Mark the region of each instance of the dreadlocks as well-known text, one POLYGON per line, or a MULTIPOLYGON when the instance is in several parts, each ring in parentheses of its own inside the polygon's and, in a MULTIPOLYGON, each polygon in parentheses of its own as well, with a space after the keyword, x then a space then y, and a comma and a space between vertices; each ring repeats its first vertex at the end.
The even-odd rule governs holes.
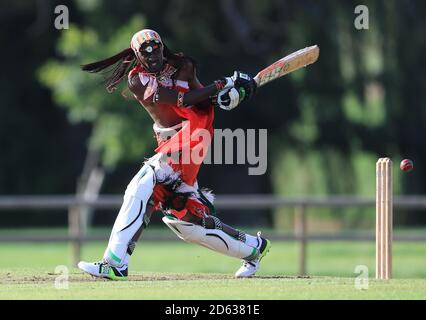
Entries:
POLYGON ((88 64, 84 65, 81 67, 83 71, 87 71, 91 73, 97 73, 105 70, 106 75, 104 82, 107 91, 111 93, 117 86, 121 81, 136 64, 136 58, 132 49, 130 48, 126 48, 117 54, 113 56, 103 60, 88 64))

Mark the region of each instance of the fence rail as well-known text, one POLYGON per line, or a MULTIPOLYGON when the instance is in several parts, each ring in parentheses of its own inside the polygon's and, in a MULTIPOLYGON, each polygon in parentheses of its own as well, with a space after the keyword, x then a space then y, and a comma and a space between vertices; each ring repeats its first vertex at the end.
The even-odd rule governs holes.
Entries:
MULTIPOLYGON (((257 194, 251 195, 247 194, 245 195, 218 195, 215 201, 215 206, 219 209, 263 209, 283 207, 294 207, 298 206, 313 207, 371 207, 375 206, 375 198, 367 198, 347 196, 313 197, 290 198, 268 195, 261 195, 257 194)), ((89 206, 95 209, 109 209, 120 208, 122 201, 122 196, 112 195, 103 195, 95 200, 89 200, 71 195, 28 196, 0 196, 0 210, 43 209, 65 209, 74 206, 89 206)), ((394 197, 394 208, 405 209, 426 209, 426 196, 402 196, 398 197, 394 197)))
MULTIPOLYGON (((245 209, 249 210, 264 209, 271 209, 285 207, 294 207, 296 215, 294 235, 274 237, 281 240, 291 240, 299 242, 299 274, 303 276, 306 272, 306 248, 309 241, 334 241, 338 240, 349 241, 375 241, 375 235, 307 235, 307 224, 306 209, 312 207, 327 207, 331 208, 354 207, 375 207, 375 198, 364 198, 348 196, 313 197, 289 198, 270 195, 256 195, 218 195, 215 201, 215 208, 220 209, 245 209)), ((10 235, 0 236, 0 242, 43 242, 68 241, 72 243, 73 251, 73 260, 75 264, 80 260, 82 244, 87 241, 106 240, 107 236, 90 236, 82 234, 81 225, 81 207, 88 207, 94 209, 118 209, 122 203, 122 196, 112 195, 101 195, 94 201, 71 195, 29 196, 0 196, 0 211, 23 210, 56 210, 65 209, 68 213, 68 223, 69 233, 65 236, 52 236, 10 235)), ((422 210, 426 209, 426 196, 402 196, 394 198, 394 209, 422 210)), ((394 240, 407 241, 426 241, 426 236, 398 236, 394 240)), ((167 237, 150 236, 149 240, 161 241, 175 239, 173 236, 167 237)))

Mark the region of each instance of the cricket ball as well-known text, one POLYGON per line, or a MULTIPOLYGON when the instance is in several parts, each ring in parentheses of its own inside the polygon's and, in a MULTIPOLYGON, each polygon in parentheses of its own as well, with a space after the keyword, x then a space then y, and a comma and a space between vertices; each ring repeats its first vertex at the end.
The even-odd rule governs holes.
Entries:
POLYGON ((414 166, 413 163, 413 161, 409 159, 405 159, 401 161, 400 165, 400 169, 405 172, 408 172, 412 170, 414 166))

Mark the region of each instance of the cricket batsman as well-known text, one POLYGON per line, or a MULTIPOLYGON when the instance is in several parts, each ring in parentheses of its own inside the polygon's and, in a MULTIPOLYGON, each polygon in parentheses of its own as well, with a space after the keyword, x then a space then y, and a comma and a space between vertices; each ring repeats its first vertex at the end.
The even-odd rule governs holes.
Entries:
MULTIPOLYGON (((259 233, 254 236, 228 226, 215 216, 213 204, 214 196, 210 191, 199 187, 197 181, 198 172, 202 161, 191 159, 186 153, 196 150, 206 150, 210 142, 213 131, 214 107, 231 110, 244 101, 252 97, 256 89, 255 80, 243 73, 236 70, 232 76, 221 78, 206 86, 202 85, 196 76, 196 64, 193 59, 181 53, 171 53, 156 31, 145 29, 134 34, 130 43, 130 47, 111 57, 104 60, 84 65, 82 69, 89 72, 99 72, 106 69, 111 70, 105 81, 106 90, 111 93, 124 78, 128 81, 128 87, 136 100, 142 105, 153 121, 153 128, 158 145, 153 156, 146 161, 128 185, 124 194, 123 202, 114 224, 108 245, 100 262, 79 262, 78 267, 85 272, 93 276, 115 280, 127 280, 130 257, 142 232, 147 226, 154 211, 164 212, 163 222, 184 241, 198 244, 220 253, 243 260, 243 264, 235 273, 235 277, 251 277, 258 271, 260 261, 270 249, 271 243, 259 233), (200 131, 209 133, 210 139, 199 139, 198 135, 200 131)), ((201 160, 206 156, 206 152, 201 152, 201 160)))

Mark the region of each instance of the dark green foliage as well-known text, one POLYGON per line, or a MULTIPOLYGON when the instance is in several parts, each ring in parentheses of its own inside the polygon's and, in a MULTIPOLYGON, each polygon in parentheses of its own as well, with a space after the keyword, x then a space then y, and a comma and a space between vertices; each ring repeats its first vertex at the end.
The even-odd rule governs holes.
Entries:
POLYGON ((143 27, 156 28, 173 51, 182 51, 199 61, 199 76, 204 84, 238 69, 252 74, 284 55, 309 45, 318 44, 322 54, 316 64, 262 88, 256 97, 231 113, 218 110, 216 117, 216 128, 267 128, 269 132, 269 169, 266 177, 246 177, 247 168, 241 166, 204 168, 202 178, 219 193, 272 192, 288 195, 355 194, 374 197, 374 165, 376 158, 386 155, 392 157, 397 165, 402 158, 412 158, 416 164, 415 171, 409 175, 395 174, 396 192, 416 194, 426 193, 425 147, 426 93, 425 57, 426 3, 420 0, 370 0, 363 3, 369 7, 369 30, 356 30, 354 25, 356 1, 274 1, 194 1, 130 1, 94 0, 69 3, 72 24, 69 30, 58 31, 53 28, 53 5, 37 9, 36 2, 9 1, 7 14, 2 14, 2 107, 0 111, 0 131, 2 150, 0 184, 0 193, 66 193, 74 191, 76 178, 80 173, 87 145, 100 150, 104 165, 112 170, 105 189, 110 192, 122 192, 126 182, 141 161, 152 153, 151 121, 134 101, 122 99, 119 91, 109 95, 100 84, 101 79, 79 71, 79 65, 110 56, 127 46, 132 33, 143 27), (226 176, 240 179, 239 188, 230 188, 226 176), (50 21, 34 25, 37 17, 36 11, 49 17, 50 21), (118 177, 113 173, 125 171, 118 177))

